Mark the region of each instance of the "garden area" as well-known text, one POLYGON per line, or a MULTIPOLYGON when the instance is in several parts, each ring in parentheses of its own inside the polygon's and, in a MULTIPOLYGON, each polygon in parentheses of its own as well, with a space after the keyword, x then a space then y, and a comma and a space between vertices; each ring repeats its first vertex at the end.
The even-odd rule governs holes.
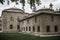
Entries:
POLYGON ((0 40, 60 40, 60 36, 50 37, 42 37, 31 35, 19 33, 0 33, 0 40))

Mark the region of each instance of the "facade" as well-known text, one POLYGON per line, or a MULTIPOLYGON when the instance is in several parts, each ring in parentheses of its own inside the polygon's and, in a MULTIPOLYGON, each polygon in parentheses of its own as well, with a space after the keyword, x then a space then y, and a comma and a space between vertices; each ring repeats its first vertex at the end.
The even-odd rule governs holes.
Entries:
POLYGON ((20 19, 24 18, 22 17, 24 16, 28 16, 28 14, 26 13, 24 13, 24 11, 20 9, 16 8, 11 8, 3 10, 2 15, 3 28, 3 32, 9 32, 7 31, 12 32, 10 31, 15 32, 16 30, 16 32, 20 31, 20 19))
POLYGON ((37 11, 36 10, 35 15, 31 16, 21 20, 20 25, 22 32, 26 32, 32 34, 47 35, 56 35, 60 34, 60 11, 55 11, 52 9, 41 9, 37 11))
POLYGON ((23 10, 15 8, 9 8, 11 9, 6 9, 2 11, 2 20, 3 24, 2 22, 3 26, 3 32, 25 32, 30 34, 34 34, 45 35, 56 35, 60 34, 60 11, 55 11, 52 9, 47 8, 38 10, 31 14, 28 14, 23 11, 23 10))

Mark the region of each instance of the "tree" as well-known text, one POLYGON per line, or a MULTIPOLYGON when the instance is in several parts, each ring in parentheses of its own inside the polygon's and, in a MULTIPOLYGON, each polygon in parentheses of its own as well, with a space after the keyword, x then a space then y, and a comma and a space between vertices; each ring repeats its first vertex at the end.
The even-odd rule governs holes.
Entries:
MULTIPOLYGON (((32 7, 35 7, 35 3, 39 6, 41 4, 40 0, 27 0, 28 4, 30 4, 30 8, 32 9, 32 7)), ((23 10, 24 10, 25 2, 25 0, 15 0, 11 0, 11 1, 16 3, 17 5, 18 3, 18 1, 20 1, 20 2, 22 5, 23 10)), ((3 4, 4 4, 4 1, 6 0, 0 0, 0 3, 3 4)), ((7 4, 9 5, 9 0, 7 0, 7 4)))
POLYGON ((0 3, 3 4, 4 2, 4 0, 0 0, 0 3))
POLYGON ((29 2, 31 9, 35 4, 36 3, 39 7, 40 3, 41 5, 40 0, 28 0, 28 4, 29 2))

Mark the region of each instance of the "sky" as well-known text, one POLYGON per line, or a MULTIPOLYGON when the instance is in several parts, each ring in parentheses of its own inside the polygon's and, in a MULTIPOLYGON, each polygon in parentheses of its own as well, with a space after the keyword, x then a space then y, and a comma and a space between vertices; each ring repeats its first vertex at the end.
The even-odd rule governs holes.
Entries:
MULTIPOLYGON (((36 5, 37 8, 36 10, 41 9, 41 8, 44 8, 45 5, 45 8, 49 8, 49 5, 51 3, 53 4, 53 9, 59 9, 60 8, 60 0, 41 0, 41 2, 42 4, 39 6, 36 5)), ((16 7, 16 8, 22 9, 22 6, 20 2, 18 5, 15 4, 15 2, 12 3, 12 2, 10 2, 10 5, 7 5, 7 1, 5 2, 4 5, 3 5, 0 3, 0 17, 2 13, 2 10, 4 10, 4 9, 8 9, 8 8, 16 7)), ((28 12, 31 13, 33 11, 30 9, 30 5, 29 4, 27 4, 27 2, 25 3, 26 6, 25 6, 25 12, 28 12)), ((26 0, 27 1, 27 0, 26 0)))

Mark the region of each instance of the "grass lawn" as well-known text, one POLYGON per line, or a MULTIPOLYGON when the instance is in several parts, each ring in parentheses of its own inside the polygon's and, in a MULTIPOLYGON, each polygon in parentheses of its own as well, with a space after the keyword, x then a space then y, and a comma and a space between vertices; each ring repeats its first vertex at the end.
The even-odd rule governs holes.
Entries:
POLYGON ((60 40, 60 36, 54 37, 44 37, 32 36, 27 34, 15 33, 0 33, 0 40, 60 40))

